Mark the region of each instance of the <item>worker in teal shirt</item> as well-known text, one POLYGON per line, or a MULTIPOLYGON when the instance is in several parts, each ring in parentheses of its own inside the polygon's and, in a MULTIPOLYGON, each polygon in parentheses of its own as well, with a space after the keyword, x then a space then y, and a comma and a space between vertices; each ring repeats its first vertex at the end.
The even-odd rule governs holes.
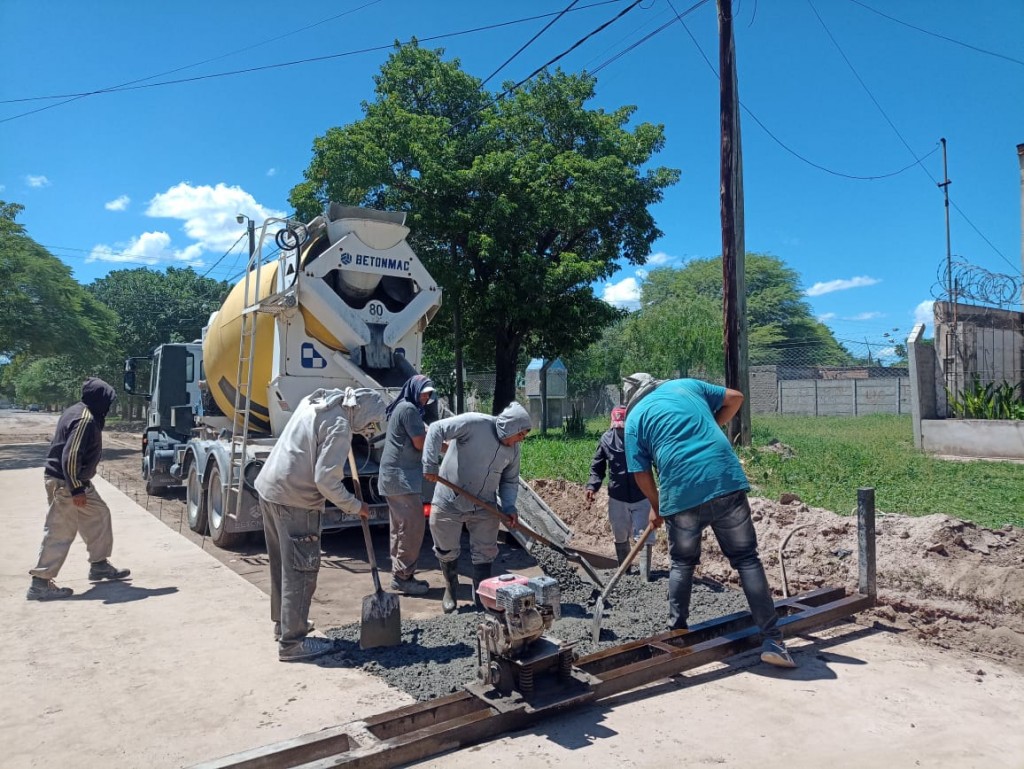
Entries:
POLYGON ((625 436, 627 468, 651 503, 650 521, 659 527, 664 523, 668 534, 671 565, 669 584, 669 630, 686 629, 694 572, 700 560, 702 531, 710 525, 722 550, 738 573, 754 620, 762 635, 762 661, 782 667, 796 667, 784 645, 772 596, 758 551, 747 495, 750 486, 740 463, 721 427, 733 418, 744 401, 740 392, 690 378, 659 382, 648 374, 638 373, 624 379, 624 392, 627 409, 625 436))

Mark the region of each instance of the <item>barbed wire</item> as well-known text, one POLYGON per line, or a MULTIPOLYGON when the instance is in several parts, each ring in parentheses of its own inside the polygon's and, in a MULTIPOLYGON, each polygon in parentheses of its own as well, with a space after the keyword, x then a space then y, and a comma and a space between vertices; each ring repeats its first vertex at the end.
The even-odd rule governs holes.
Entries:
POLYGON ((932 288, 932 296, 938 300, 947 300, 951 286, 957 301, 965 300, 1002 308, 1016 306, 1022 300, 1022 277, 1018 276, 991 272, 979 266, 970 264, 960 256, 948 262, 944 260, 940 263, 937 273, 937 281, 932 288))

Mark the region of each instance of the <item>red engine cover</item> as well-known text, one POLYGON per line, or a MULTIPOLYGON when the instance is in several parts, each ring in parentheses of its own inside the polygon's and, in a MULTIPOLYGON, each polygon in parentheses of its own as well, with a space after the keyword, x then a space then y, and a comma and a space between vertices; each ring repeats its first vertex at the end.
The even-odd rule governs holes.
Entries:
POLYGON ((492 577, 482 581, 479 586, 477 592, 483 605, 491 611, 502 611, 496 605, 496 593, 497 589, 503 586, 514 584, 520 584, 524 585, 528 584, 528 578, 524 576, 512 574, 503 574, 499 576, 492 577))

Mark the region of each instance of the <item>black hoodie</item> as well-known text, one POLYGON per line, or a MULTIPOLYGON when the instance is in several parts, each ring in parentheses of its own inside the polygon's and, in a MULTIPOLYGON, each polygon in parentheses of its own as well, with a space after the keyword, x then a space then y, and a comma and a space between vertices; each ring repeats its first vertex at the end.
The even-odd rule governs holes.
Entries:
POLYGON ((102 452, 102 432, 107 414, 117 395, 110 385, 98 378, 89 378, 83 384, 81 401, 67 408, 63 413, 57 425, 48 454, 44 472, 46 476, 63 480, 72 495, 84 494, 89 485, 89 481, 95 474, 102 452))

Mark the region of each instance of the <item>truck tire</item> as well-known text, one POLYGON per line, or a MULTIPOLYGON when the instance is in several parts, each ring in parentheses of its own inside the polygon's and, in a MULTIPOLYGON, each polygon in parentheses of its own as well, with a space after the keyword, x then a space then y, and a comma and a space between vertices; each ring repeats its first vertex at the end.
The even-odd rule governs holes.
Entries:
POLYGON ((221 548, 231 548, 240 542, 244 536, 244 532, 228 532, 226 528, 228 508, 228 498, 227 490, 221 479, 221 472, 218 464, 214 462, 210 466, 208 473, 207 490, 206 496, 208 517, 209 532, 211 539, 215 545, 221 548))
POLYGON ((207 501, 202 482, 199 476, 197 465, 194 460, 190 465, 187 478, 186 491, 186 517, 189 528, 194 532, 201 534, 207 534, 208 518, 207 501))

